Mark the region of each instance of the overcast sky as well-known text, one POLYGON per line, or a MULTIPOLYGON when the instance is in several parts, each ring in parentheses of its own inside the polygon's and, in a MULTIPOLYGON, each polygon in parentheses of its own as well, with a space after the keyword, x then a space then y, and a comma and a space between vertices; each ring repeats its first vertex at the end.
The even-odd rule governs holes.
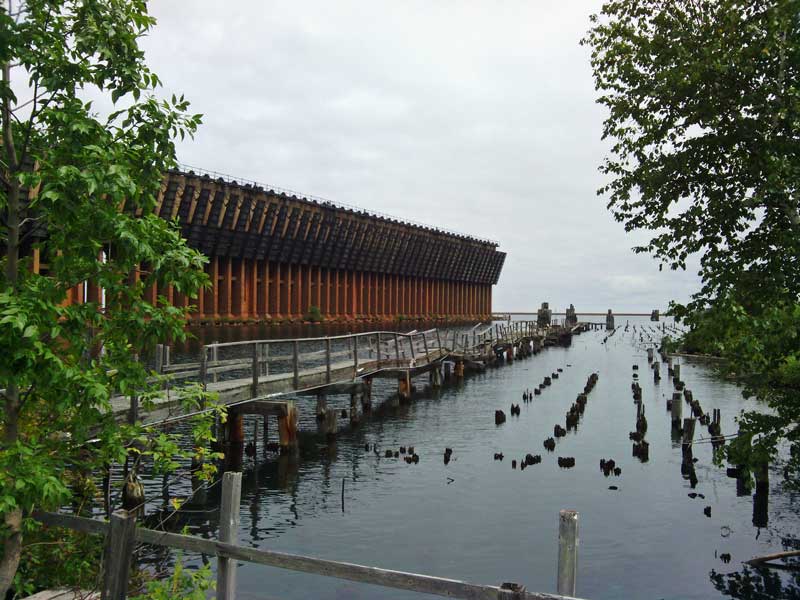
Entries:
POLYGON ((165 83, 166 92, 183 92, 205 119, 196 139, 179 144, 179 159, 185 163, 495 240, 508 255, 494 298, 494 310, 532 310, 545 299, 560 311, 571 302, 580 310, 648 310, 666 306, 669 299, 684 299, 698 286, 694 273, 658 272, 658 263, 629 249, 638 242, 614 221, 595 192, 602 180, 597 170, 608 145, 600 140, 604 109, 596 104, 587 50, 578 45, 592 12, 599 8, 601 1, 524 1, 284 2, 241 0, 235 2, 159 0, 150 4, 159 24, 144 42, 150 64, 165 83))

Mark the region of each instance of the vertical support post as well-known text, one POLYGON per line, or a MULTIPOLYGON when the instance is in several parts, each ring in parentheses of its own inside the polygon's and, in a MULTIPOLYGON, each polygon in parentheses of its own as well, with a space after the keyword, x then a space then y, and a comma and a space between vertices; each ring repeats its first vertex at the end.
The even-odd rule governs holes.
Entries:
POLYGON ((412 360, 416 360, 415 353, 414 343, 414 339, 413 338, 414 334, 413 333, 409 335, 410 348, 411 356, 412 360))
POLYGON ((293 357, 292 361, 293 365, 293 385, 295 390, 299 388, 299 344, 297 340, 293 340, 293 357))
POLYGON ((439 329, 438 328, 436 329, 437 345, 439 350, 439 354, 441 357, 442 353, 442 347, 439 329))
POLYGON ((268 415, 263 415, 262 440, 262 450, 263 456, 267 456, 268 434, 268 415))
POLYGON ((326 337, 325 344, 326 370, 326 383, 331 383, 331 342, 329 337, 326 337))
POLYGON ((353 348, 354 370, 354 377, 357 376, 358 370, 358 336, 356 335, 352 337, 353 343, 353 348))
POLYGON ((201 350, 200 363, 200 378, 203 391, 207 391, 207 380, 208 358, 207 347, 204 345, 201 350))
POLYGON ((103 586, 101 596, 101 600, 126 600, 131 561, 134 547, 135 525, 135 515, 124 510, 117 510, 111 516, 108 533, 105 541, 103 586))
POLYGON ((399 337, 397 333, 396 332, 394 335, 396 359, 399 365, 400 359, 399 337))
POLYGON ((155 357, 155 371, 160 374, 162 373, 164 364, 163 365, 164 352, 163 348, 163 344, 156 344, 155 357))
POLYGON ((252 351, 252 390, 251 394, 253 398, 258 397, 258 390, 260 369, 259 354, 259 347, 258 342, 253 342, 252 351))
MULTIPOLYGON (((216 341, 211 347, 211 359, 212 363, 216 363, 218 360, 218 347, 216 341)), ((218 378, 216 371, 213 374, 212 381, 216 383, 218 378)))
POLYGON ((381 363, 381 356, 382 352, 381 341, 381 333, 379 332, 375 335, 377 335, 377 368, 380 369, 381 363))
MULTIPOLYGON (((226 472, 223 476, 221 498, 219 538, 222 543, 236 544, 238 535, 240 516, 241 484, 242 472, 226 472)), ((217 600, 231 600, 235 599, 236 579, 236 559, 220 557, 218 565, 217 584, 217 600)))
POLYGON ((578 534, 578 512, 573 510, 561 510, 559 516, 559 553, 558 560, 557 593, 568 596, 574 596, 576 592, 577 558, 579 541, 578 534))
POLYGON ((425 332, 422 332, 422 336, 424 348, 426 356, 426 362, 429 363, 431 362, 427 341, 426 335, 425 332))

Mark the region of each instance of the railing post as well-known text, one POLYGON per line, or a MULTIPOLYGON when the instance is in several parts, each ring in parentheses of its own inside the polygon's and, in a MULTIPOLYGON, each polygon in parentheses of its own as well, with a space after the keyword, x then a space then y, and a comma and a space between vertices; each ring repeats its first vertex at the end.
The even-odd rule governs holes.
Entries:
POLYGON ((440 333, 438 328, 436 328, 437 345, 439 350, 439 354, 441 357, 442 353, 442 347, 441 342, 440 333))
POLYGON ((139 397, 133 394, 130 398, 130 407, 129 411, 128 420, 130 424, 135 424, 138 419, 139 413, 139 397))
POLYGON ((258 391, 260 368, 258 346, 258 342, 254 342, 252 350, 252 397, 258 397, 258 391))
POLYGON ((422 336, 424 348, 426 356, 426 362, 429 363, 431 362, 428 347, 427 340, 425 332, 422 332, 422 336))
POLYGON ((399 365, 400 359, 399 337, 397 333, 394 334, 396 361, 397 360, 398 365, 399 365))
POLYGON ((409 337, 411 356, 412 360, 416 360, 415 356, 414 341, 413 336, 414 338, 414 334, 413 333, 409 335, 409 337))
POLYGON ((358 336, 356 335, 352 337, 353 343, 353 348, 354 370, 354 377, 356 377, 358 372, 358 364, 359 366, 358 357, 358 336))
POLYGON ((207 391, 207 380, 208 358, 208 354, 207 347, 204 345, 201 350, 200 363, 200 378, 203 391, 207 391))
MULTIPOLYGON (((217 342, 214 342, 211 347, 211 359, 212 363, 216 363, 218 360, 218 349, 217 342)), ((212 381, 216 384, 218 377, 216 371, 213 374, 212 381)))
POLYGON ((325 341, 326 366, 326 383, 331 383, 331 341, 328 336, 325 341))
POLYGON ((155 371, 159 374, 163 373, 163 365, 164 367, 163 361, 164 355, 163 344, 156 344, 155 359, 155 371))
POLYGON ((380 369, 381 361, 382 348, 381 347, 381 333, 379 332, 375 335, 377 335, 377 368, 380 369))
POLYGON ((557 593, 568 596, 574 596, 576 592, 577 558, 579 541, 578 534, 578 512, 573 510, 561 510, 559 516, 559 551, 558 560, 557 593))
POLYGON ((267 341, 263 346, 263 351, 264 373, 265 377, 269 376, 269 364, 270 350, 269 352, 270 345, 267 341))
POLYGON ((104 558, 104 571, 103 586, 101 596, 101 600, 125 600, 126 597, 135 537, 135 515, 124 510, 118 510, 111 515, 108 532, 105 543, 104 558))
POLYGON ((296 339, 293 342, 293 385, 295 390, 299 389, 299 343, 296 339))
MULTIPOLYGON (((236 545, 238 536, 241 493, 241 472, 226 472, 223 476, 221 498, 219 536, 220 542, 236 545)), ((219 556, 217 579, 217 600, 231 600, 235 599, 236 579, 236 560, 219 556)))

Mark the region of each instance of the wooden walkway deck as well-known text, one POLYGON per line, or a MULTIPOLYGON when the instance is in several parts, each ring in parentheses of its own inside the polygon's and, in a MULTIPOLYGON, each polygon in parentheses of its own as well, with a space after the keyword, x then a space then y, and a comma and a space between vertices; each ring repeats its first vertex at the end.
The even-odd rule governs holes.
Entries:
POLYGON ((198 360, 171 364, 167 347, 159 347, 155 368, 162 378, 164 392, 153 400, 151 410, 145 413, 139 409, 138 399, 119 397, 112 399, 112 408, 118 419, 152 424, 184 417, 179 411, 181 386, 190 383, 199 384, 205 391, 217 393, 223 405, 234 406, 256 400, 287 401, 291 398, 304 395, 323 396, 330 394, 363 393, 374 378, 397 378, 402 392, 402 379, 410 386, 410 379, 433 370, 432 380, 441 381, 447 372, 463 370, 463 364, 479 370, 501 357, 506 359, 523 346, 558 344, 592 325, 538 329, 533 321, 520 321, 505 325, 477 325, 467 332, 435 329, 405 333, 380 331, 329 337, 249 341, 209 344, 202 347, 198 360))

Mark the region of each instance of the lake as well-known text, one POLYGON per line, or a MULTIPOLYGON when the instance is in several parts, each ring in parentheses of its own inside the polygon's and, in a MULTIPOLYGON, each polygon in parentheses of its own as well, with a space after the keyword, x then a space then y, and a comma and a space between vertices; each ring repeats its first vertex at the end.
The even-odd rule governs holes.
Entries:
MULTIPOLYGON (((752 492, 737 495, 736 481, 714 464, 711 443, 694 444, 696 488, 681 474, 681 444, 673 442, 666 402, 674 390, 663 363, 661 383, 654 383, 640 335, 655 335, 661 325, 644 318, 617 317, 617 333, 587 332, 573 338, 570 348, 549 348, 535 356, 492 369, 435 392, 423 392, 428 376, 414 381, 421 392, 411 404, 395 408, 378 405, 396 391, 396 383, 376 379, 373 395, 374 410, 358 428, 341 430, 333 446, 316 434, 303 435, 299 457, 246 458, 242 494, 240 544, 494 585, 508 580, 525 584, 529 591, 555 592, 559 509, 578 510, 580 539, 577 596, 589 599, 652 598, 799 598, 798 579, 780 572, 743 569, 742 561, 757 555, 798 547, 798 495, 785 487, 779 466, 772 467, 768 511, 755 510, 752 492), (554 453, 542 447, 594 371, 600 375, 577 429, 558 439, 554 453), (649 462, 634 459, 628 432, 635 431, 636 409, 630 390, 636 363, 648 422, 649 462), (418 465, 384 457, 383 450, 413 445, 420 458, 418 465), (561 368, 560 377, 530 403, 523 403, 521 395, 561 368), (614 458, 622 474, 605 477, 599 467, 600 458, 614 458), (522 470, 511 467, 528 453, 542 455, 542 462, 522 470), (559 469, 557 457, 575 457, 575 468, 559 469), (494 410, 503 409, 509 418, 503 425, 495 425, 494 410), (521 405, 520 417, 510 416, 511 403, 521 405), (446 447, 453 451, 449 465, 442 458, 446 447), (730 563, 721 561, 720 554, 731 554, 730 563), (504 461, 494 460, 494 453, 503 453, 504 461)), ((425 596, 241 563, 237 597, 257 599, 430 598, 425 596)), ((707 413, 720 408, 723 434, 736 433, 734 418, 741 409, 755 408, 733 383, 719 379, 707 363, 681 358, 681 376, 707 413)), ((215 512, 192 520, 193 532, 216 537, 215 512)), ((331 397, 329 406, 349 405, 349 397, 331 397)), ((185 480, 172 486, 172 494, 188 493, 185 480)), ((694 438, 709 438, 707 429, 698 423, 694 438)), ((298 399, 312 413, 313 396, 298 399)), ((147 483, 150 497, 160 494, 153 481, 147 483)), ((313 429, 313 418, 303 421, 302 428, 313 429)))

